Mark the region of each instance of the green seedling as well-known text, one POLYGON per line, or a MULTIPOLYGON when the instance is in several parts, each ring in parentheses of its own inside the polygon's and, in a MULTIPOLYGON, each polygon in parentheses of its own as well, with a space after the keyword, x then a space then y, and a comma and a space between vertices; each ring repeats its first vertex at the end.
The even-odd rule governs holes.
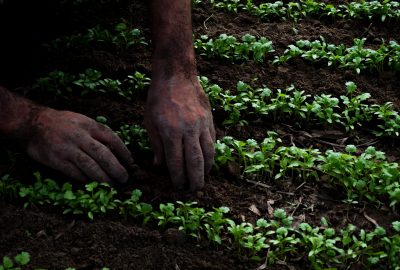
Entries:
POLYGON ((0 270, 19 270, 23 269, 22 267, 27 265, 30 261, 30 254, 26 252, 21 252, 13 258, 13 259, 7 256, 4 256, 0 265, 0 270))
POLYGON ((126 50, 138 46, 146 46, 148 45, 139 29, 129 27, 125 22, 121 22, 110 28, 106 28, 100 25, 94 27, 89 29, 85 32, 59 38, 55 39, 49 44, 45 44, 45 47, 55 50, 70 49, 87 48, 89 47, 110 48, 118 50, 126 50))
MULTIPOLYGON (((226 207, 215 208, 207 213, 204 208, 198 207, 193 203, 187 203, 181 202, 160 204, 159 211, 150 210, 142 211, 139 205, 145 205, 140 200, 141 192, 135 189, 128 200, 122 201, 115 200, 117 207, 110 210, 115 212, 118 208, 121 214, 127 217, 136 219, 140 216, 144 220, 153 221, 163 228, 167 226, 175 227, 199 239, 204 239, 208 238, 211 242, 224 248, 232 249, 232 244, 238 252, 253 260, 265 259, 271 265, 290 257, 297 257, 301 256, 308 260, 310 268, 317 270, 354 264, 361 264, 368 268, 374 268, 378 263, 383 267, 389 267, 393 269, 399 269, 400 233, 400 221, 392 222, 392 231, 395 233, 389 236, 383 228, 377 227, 372 231, 358 230, 354 225, 349 225, 344 229, 337 231, 330 227, 326 219, 321 219, 321 225, 313 227, 306 223, 302 223, 296 228, 293 224, 293 218, 287 215, 283 209, 275 209, 273 220, 259 219, 255 225, 246 222, 238 223, 224 216, 230 210, 226 207), (203 237, 204 233, 208 237, 203 237)), ((76 206, 67 202, 77 196, 81 193, 90 194, 93 199, 98 194, 109 193, 110 187, 96 183, 86 185, 85 190, 75 191, 69 188, 70 184, 63 188, 55 187, 52 181, 42 181, 39 174, 35 174, 40 185, 33 184, 37 191, 46 190, 51 192, 38 194, 34 192, 21 193, 26 200, 41 198, 43 205, 54 205, 63 209, 76 206)), ((0 269, 19 269, 29 262, 29 254, 22 253, 13 260, 5 256, 0 269)), ((375 151, 370 150, 365 153, 365 159, 370 160, 376 158, 383 160, 382 154, 375 151)), ((99 210, 105 203, 95 199, 93 202, 99 210)), ((355 152, 354 147, 348 146, 348 152, 355 152)), ((21 189, 32 189, 32 186, 25 186, 21 189)))
POLYGON ((18 197, 18 193, 22 185, 8 174, 1 176, 0 183, 0 199, 5 201, 9 201, 18 197))
POLYGON ((131 196, 129 199, 123 201, 119 207, 120 211, 120 214, 124 216, 127 220, 128 217, 137 219, 139 218, 143 220, 141 223, 146 224, 150 221, 152 217, 151 213, 153 212, 153 207, 149 204, 142 202, 140 202, 140 198, 142 194, 142 192, 141 191, 136 189, 132 191, 131 196))
POLYGON ((218 208, 214 208, 214 211, 210 212, 207 212, 203 217, 204 226, 204 230, 206 231, 208 239, 214 243, 221 244, 222 240, 221 238, 222 232, 225 227, 228 223, 228 220, 224 215, 228 213, 230 208, 226 207, 220 207, 218 208))

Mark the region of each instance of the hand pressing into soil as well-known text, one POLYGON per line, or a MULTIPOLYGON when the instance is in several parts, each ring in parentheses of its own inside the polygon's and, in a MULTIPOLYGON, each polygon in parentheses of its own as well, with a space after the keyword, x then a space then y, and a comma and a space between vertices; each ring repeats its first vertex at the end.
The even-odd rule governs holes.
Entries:
POLYGON ((124 182, 128 181, 128 174, 125 166, 133 165, 133 160, 129 151, 120 139, 108 128, 83 115, 67 111, 59 111, 45 107, 39 106, 0 87, 0 120, 0 132, 13 139, 23 147, 32 158, 41 163, 62 172, 75 180, 86 182, 90 180, 95 181, 109 182, 113 181, 124 182))
POLYGON ((148 95, 145 122, 155 154, 155 163, 161 164, 164 160, 168 167, 173 184, 176 188, 181 189, 187 185, 193 191, 204 187, 204 177, 211 169, 214 157, 214 146, 215 134, 210 106, 207 98, 197 79, 197 72, 192 33, 191 12, 191 0, 151 0, 152 20, 152 39, 154 46, 152 69, 152 83, 148 95))
POLYGON ((31 124, 29 135, 25 137, 20 137, 24 142, 28 154, 34 159, 52 168, 63 172, 72 178, 79 181, 86 182, 90 180, 94 181, 107 182, 117 181, 123 183, 128 180, 128 172, 122 164, 128 166, 133 164, 133 160, 129 151, 117 135, 113 134, 112 130, 83 115, 67 111, 59 111, 48 108, 38 111, 31 124))
POLYGON ((215 133, 210 105, 206 96, 196 77, 188 78, 184 76, 174 76, 167 79, 154 80, 148 95, 145 122, 153 149, 155 156, 154 162, 159 165, 165 161, 168 167, 175 188, 182 189, 185 185, 185 179, 188 179, 190 190, 198 190, 204 186, 204 175, 209 173, 214 161, 214 149, 215 133))

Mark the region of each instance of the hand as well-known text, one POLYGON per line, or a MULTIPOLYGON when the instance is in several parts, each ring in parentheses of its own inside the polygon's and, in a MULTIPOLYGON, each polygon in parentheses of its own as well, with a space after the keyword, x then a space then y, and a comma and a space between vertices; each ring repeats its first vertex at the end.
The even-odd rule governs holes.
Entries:
POLYGON ((186 177, 191 191, 201 189, 204 185, 204 175, 209 173, 213 165, 215 152, 214 148, 215 132, 209 101, 198 81, 197 77, 187 78, 184 76, 173 76, 168 79, 153 79, 147 101, 147 106, 145 118, 145 123, 155 155, 154 163, 158 165, 165 160, 169 170, 174 186, 179 189, 184 188, 186 177))
POLYGON ((122 164, 128 166, 132 164, 133 160, 129 151, 120 139, 110 129, 83 115, 67 111, 59 111, 48 108, 38 111, 36 116, 32 118, 31 124, 24 128, 31 129, 21 133, 26 135, 23 138, 28 154, 34 159, 52 168, 62 172, 75 180, 86 182, 89 180, 104 182, 109 182, 113 181, 124 182, 128 181, 128 175, 127 171, 122 164))

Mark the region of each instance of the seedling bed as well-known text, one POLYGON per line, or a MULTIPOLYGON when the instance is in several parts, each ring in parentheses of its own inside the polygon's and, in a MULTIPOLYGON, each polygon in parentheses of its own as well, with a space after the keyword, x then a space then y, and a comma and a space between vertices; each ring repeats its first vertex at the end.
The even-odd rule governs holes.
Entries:
MULTIPOLYGON (((1 37, 7 45, 8 52, 0 71, 1 84, 42 104, 59 109, 76 111, 104 122, 117 132, 124 125, 143 125, 146 93, 151 72, 151 42, 149 24, 149 11, 145 1, 108 1, 76 0, 69 1, 40 1, 34 6, 30 3, 15 7, 21 24, 7 24, 9 35, 1 37), (88 74, 87 69, 97 70, 102 76, 91 89, 78 74, 88 74), (108 39, 92 33, 105 31, 117 38, 108 39), (50 88, 61 76, 66 84, 50 88), (105 78, 119 81, 123 87, 113 86, 105 78), (132 92, 120 92, 125 87, 132 87, 132 92), (125 36, 136 42, 126 43, 125 36), (59 71, 52 78, 48 73, 59 71)), ((28 197, 10 198, 4 193, 0 203, 0 256, 13 257, 23 251, 30 254, 29 269, 64 269, 68 267, 81 269, 207 269, 318 269, 304 250, 288 253, 271 262, 265 259, 270 255, 267 249, 255 255, 240 249, 224 234, 221 246, 203 236, 199 239, 170 224, 161 227, 153 220, 144 225, 137 219, 125 218, 114 211, 88 217, 87 213, 75 215, 68 213, 64 215, 61 207, 38 203, 24 207, 28 197)), ((337 18, 312 14, 294 19, 274 16, 261 18, 240 7, 236 13, 207 1, 193 1, 193 33, 195 39, 205 35, 215 40, 222 34, 236 37, 238 41, 246 34, 271 41, 273 49, 260 60, 197 54, 199 76, 207 77, 210 85, 216 84, 233 95, 239 94, 238 81, 246 83, 253 89, 268 88, 273 94, 292 86, 303 91, 308 101, 325 94, 337 99, 348 94, 345 83, 352 82, 357 86, 355 94, 370 93, 371 97, 362 103, 371 106, 391 102, 391 110, 400 111, 400 73, 387 65, 359 70, 328 65, 323 61, 310 61, 296 56, 284 63, 272 64, 276 56, 283 55, 288 46, 300 40, 321 40, 321 35, 327 43, 352 47, 354 39, 366 38, 363 47, 378 50, 383 42, 400 41, 400 25, 398 20, 388 19, 382 22, 381 17, 337 18)), ((331 181, 330 174, 317 164, 307 171, 288 171, 285 175, 277 176, 282 164, 278 159, 274 175, 252 173, 238 156, 238 150, 232 148, 234 158, 225 163, 219 161, 208 178, 204 189, 194 193, 172 191, 167 169, 152 166, 152 155, 146 144, 146 133, 135 134, 129 144, 137 164, 128 185, 115 187, 120 201, 129 198, 132 190, 138 189, 142 191, 141 201, 151 205, 157 211, 160 204, 194 201, 208 212, 224 205, 231 210, 226 216, 237 223, 246 222, 254 224, 261 218, 272 220, 276 210, 283 209, 293 220, 290 227, 298 229, 302 222, 324 229, 333 228, 338 234, 350 224, 369 232, 383 226, 389 236, 399 234, 393 227, 393 222, 399 221, 399 207, 400 195, 365 196, 362 186, 347 188, 339 181, 331 181), (307 178, 312 170, 316 176, 307 178)), ((260 144, 272 130, 280 146, 319 150, 323 154, 330 150, 359 156, 370 147, 385 153, 387 162, 395 164, 400 161, 399 135, 387 128, 384 134, 377 134, 382 118, 377 117, 350 128, 338 122, 305 121, 284 110, 262 114, 241 112, 238 123, 229 122, 231 111, 216 106, 213 110, 218 139, 222 142, 226 136, 243 141, 253 139, 260 144), (357 150, 353 152, 347 145, 355 145, 357 150)), ((39 171, 42 178, 49 178, 61 183, 70 180, 30 159, 3 137, 0 142, 0 177, 7 175, 27 186, 38 180, 33 174, 39 171)), ((367 257, 358 257, 339 264, 330 264, 338 269, 366 269, 367 257)), ((399 269, 383 259, 382 263, 375 265, 371 269, 399 269)), ((235 1, 214 1, 218 3, 230 3, 235 1)), ((247 1, 236 1, 246 7, 247 1)), ((257 5, 268 1, 253 1, 257 5)), ((75 183, 75 189, 85 187, 75 183)), ((332 1, 336 5, 342 1, 332 1)))

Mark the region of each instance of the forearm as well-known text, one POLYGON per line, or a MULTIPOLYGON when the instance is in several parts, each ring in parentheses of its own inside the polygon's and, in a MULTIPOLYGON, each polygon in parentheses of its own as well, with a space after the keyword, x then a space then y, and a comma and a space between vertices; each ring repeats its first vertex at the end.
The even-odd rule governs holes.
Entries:
POLYGON ((10 137, 16 138, 19 137, 28 130, 30 125, 34 120, 37 111, 41 110, 41 107, 26 99, 15 94, 0 86, 0 133, 10 137))
POLYGON ((197 76, 195 56, 193 46, 191 10, 191 0, 151 0, 152 24, 152 31, 154 48, 153 59, 153 77, 166 79, 178 74, 190 77, 197 76))

